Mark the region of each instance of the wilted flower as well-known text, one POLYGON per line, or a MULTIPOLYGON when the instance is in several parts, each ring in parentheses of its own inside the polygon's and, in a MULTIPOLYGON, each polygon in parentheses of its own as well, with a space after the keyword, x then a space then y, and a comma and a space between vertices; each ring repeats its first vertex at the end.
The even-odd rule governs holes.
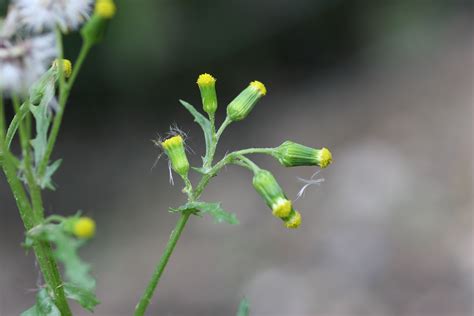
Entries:
POLYGON ((9 93, 21 93, 26 91, 47 69, 51 64, 52 61, 57 55, 54 35, 50 34, 33 37, 28 39, 13 42, 9 40, 0 38, 0 90, 9 93))
POLYGON ((28 28, 34 31, 50 30, 58 26, 60 27, 63 32, 77 29, 89 16, 92 6, 92 0, 16 0, 15 3, 19 11, 19 15, 22 23, 28 28))

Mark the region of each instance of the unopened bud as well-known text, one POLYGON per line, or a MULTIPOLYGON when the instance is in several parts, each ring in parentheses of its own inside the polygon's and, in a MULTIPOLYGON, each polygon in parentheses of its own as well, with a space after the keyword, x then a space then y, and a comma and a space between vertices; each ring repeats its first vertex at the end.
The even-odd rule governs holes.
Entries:
POLYGON ((60 61, 61 63, 62 70, 64 74, 65 79, 66 78, 68 78, 71 76, 72 72, 72 64, 70 60, 66 59, 62 59, 61 61, 58 59, 56 59, 53 63, 53 67, 59 70, 60 66, 60 61))
POLYGON ((95 235, 96 227, 95 221, 91 218, 87 217, 75 217, 67 219, 64 223, 64 230, 74 235, 79 238, 84 239, 92 238, 95 235))
POLYGON ((217 98, 216 94, 215 85, 216 80, 211 74, 204 73, 199 76, 197 82, 200 90, 202 101, 204 111, 210 115, 212 115, 216 112, 217 108, 217 98))
POLYGON ((167 139, 160 144, 167 155, 171 163, 171 166, 174 171, 183 177, 187 177, 188 172, 190 166, 185 152, 184 141, 180 135, 176 135, 167 139))
POLYGON ((296 143, 289 141, 283 142, 283 144, 276 148, 273 154, 278 160, 281 164, 287 167, 302 166, 318 166, 322 168, 326 168, 332 161, 332 155, 330 151, 326 148, 316 149, 296 143))
POLYGON ((228 105, 227 110, 227 115, 231 121, 238 121, 242 120, 247 117, 252 110, 256 103, 265 95, 267 91, 263 83, 258 81, 254 81, 249 84, 249 86, 245 89, 228 105))
POLYGON ((284 219, 285 225, 286 227, 290 229, 294 229, 298 228, 301 224, 301 214, 297 211, 296 210, 292 210, 288 217, 284 219))
POLYGON ((253 180, 253 185, 256 190, 259 194, 264 200, 267 205, 272 209, 272 214, 277 217, 282 218, 289 216, 292 208, 292 204, 290 200, 287 199, 283 191, 280 186, 276 180, 270 172, 266 170, 260 170, 255 173, 253 180))

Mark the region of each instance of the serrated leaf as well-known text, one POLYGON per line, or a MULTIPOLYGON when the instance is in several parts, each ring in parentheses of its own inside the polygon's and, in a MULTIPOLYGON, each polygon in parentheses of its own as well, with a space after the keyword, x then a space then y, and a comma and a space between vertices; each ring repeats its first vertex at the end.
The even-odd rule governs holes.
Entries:
POLYGON ((45 288, 42 288, 38 293, 36 297, 36 302, 34 306, 21 314, 21 316, 62 316, 59 310, 45 288))
POLYGON ((58 159, 60 160, 57 160, 46 168, 46 170, 42 178, 40 179, 39 180, 39 184, 41 188, 47 188, 53 191, 55 190, 55 187, 52 181, 52 177, 55 172, 57 171, 60 166, 62 162, 62 159, 58 159))
POLYGON ((26 243, 32 244, 28 242, 28 238, 38 240, 48 241, 54 243, 56 246, 53 253, 56 259, 62 263, 64 267, 66 277, 72 284, 85 290, 95 290, 95 279, 89 274, 90 270, 90 265, 81 260, 77 253, 79 248, 84 244, 84 240, 79 240, 64 231, 61 225, 51 224, 44 224, 35 227, 28 232, 26 243))
POLYGON ((198 111, 196 110, 194 106, 183 100, 179 100, 180 103, 193 115, 194 119, 194 121, 200 125, 204 133, 205 140, 206 146, 206 157, 203 159, 207 159, 211 144, 212 140, 212 133, 211 124, 209 120, 203 115, 198 111))
POLYGON ((249 314, 249 304, 247 299, 245 298, 243 298, 240 303, 239 306, 238 311, 236 316, 248 316, 249 314))
POLYGON ((225 222, 231 224, 240 224, 235 214, 227 212, 221 208, 220 203, 210 203, 197 201, 195 202, 190 202, 177 208, 170 208, 170 212, 178 212, 191 211, 195 213, 196 215, 207 214, 211 215, 216 223, 220 223, 225 222))
POLYGON ((35 118, 36 126, 36 136, 31 142, 34 152, 34 158, 36 167, 41 162, 44 157, 46 151, 47 143, 47 136, 49 127, 51 120, 51 115, 48 108, 48 104, 50 103, 54 96, 55 90, 55 84, 52 80, 44 86, 44 90, 41 96, 41 99, 38 105, 34 105, 30 103, 30 110, 35 118))
POLYGON ((64 289, 65 295, 70 299, 77 301, 82 307, 89 311, 93 312, 95 307, 100 303, 93 291, 81 288, 69 283, 64 283, 64 289))

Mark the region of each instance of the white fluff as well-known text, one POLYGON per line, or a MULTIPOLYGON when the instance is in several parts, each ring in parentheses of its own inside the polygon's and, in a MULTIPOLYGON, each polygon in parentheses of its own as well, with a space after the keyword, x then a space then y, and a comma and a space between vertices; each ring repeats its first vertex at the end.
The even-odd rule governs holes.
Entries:
POLYGON ((58 25, 64 33, 65 32, 78 29, 83 22, 88 19, 92 6, 92 0, 16 0, 15 4, 18 9, 21 22, 28 28, 36 32, 47 30, 52 30, 58 25))
POLYGON ((308 179, 298 178, 298 180, 304 183, 305 183, 298 193, 296 198, 295 201, 299 199, 300 197, 304 196, 305 191, 309 186, 314 185, 320 185, 323 181, 324 183, 324 178, 313 179, 321 171, 317 171, 310 177, 312 178, 308 179))
POLYGON ((55 38, 53 34, 37 36, 23 40, 18 40, 14 42, 8 39, 0 38, 0 90, 7 93, 21 93, 26 92, 29 87, 48 69, 52 62, 57 56, 57 51, 55 43, 55 38))

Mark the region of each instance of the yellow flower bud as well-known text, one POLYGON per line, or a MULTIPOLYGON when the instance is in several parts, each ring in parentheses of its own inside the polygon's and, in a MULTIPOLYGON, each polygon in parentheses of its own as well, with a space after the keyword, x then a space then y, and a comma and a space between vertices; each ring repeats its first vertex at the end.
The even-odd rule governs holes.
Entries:
POLYGON ((200 90, 203 107, 204 111, 210 115, 212 115, 216 112, 217 108, 217 98, 216 94, 215 85, 216 80, 211 74, 204 73, 199 76, 197 82, 200 90))
POLYGON ((227 114, 228 118, 232 121, 238 121, 242 120, 247 117, 252 110, 256 103, 265 95, 267 91, 265 87, 260 81, 254 81, 249 84, 249 86, 245 89, 228 105, 227 110, 227 114))
MULTIPOLYGON (((72 64, 70 60, 66 59, 62 59, 62 70, 64 74, 65 78, 69 78, 71 76, 72 72, 72 64)), ((53 67, 56 67, 58 70, 59 68, 59 59, 56 59, 53 63, 53 67)))
POLYGON ((96 225, 94 220, 88 217, 81 217, 74 222, 73 231, 74 235, 78 237, 78 238, 82 238, 85 239, 93 237, 95 235, 96 225))
POLYGON ((298 228, 301 224, 301 215, 298 211, 294 210, 292 210, 291 214, 285 220, 285 225, 287 228, 294 229, 298 228))
POLYGON ((114 16, 116 12, 116 8, 115 3, 111 0, 97 0, 95 7, 95 14, 105 19, 110 19, 114 16))
POLYGON ((332 161, 332 155, 330 151, 326 148, 317 149, 313 148, 289 141, 286 141, 274 150, 272 154, 282 165, 287 167, 302 166, 318 166, 322 168, 326 168, 332 161))
POLYGON ((270 172, 266 170, 261 169, 255 173, 253 180, 253 185, 256 190, 266 203, 272 210, 272 214, 277 217, 282 218, 289 216, 292 208, 292 204, 290 200, 287 199, 283 191, 278 183, 274 177, 270 172))
POLYGON ((183 177, 187 177, 188 172, 190 167, 185 151, 183 138, 179 135, 177 135, 167 139, 160 144, 167 155, 171 163, 171 167, 172 167, 174 171, 183 177))

